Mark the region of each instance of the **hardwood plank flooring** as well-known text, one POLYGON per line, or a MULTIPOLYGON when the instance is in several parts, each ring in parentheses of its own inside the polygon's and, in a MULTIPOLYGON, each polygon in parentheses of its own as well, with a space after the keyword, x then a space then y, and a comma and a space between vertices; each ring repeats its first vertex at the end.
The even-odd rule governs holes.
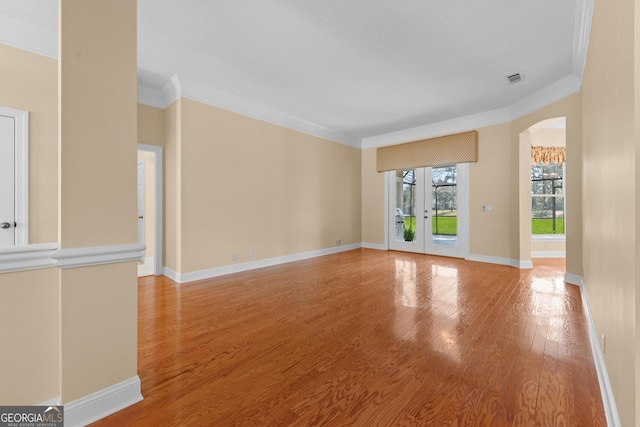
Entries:
POLYGON ((139 372, 144 400, 94 424, 98 426, 549 426, 606 426, 579 289, 563 282, 564 260, 535 260, 532 270, 415 254, 360 249, 338 254, 222 277, 179 285, 164 276, 139 278, 139 372))

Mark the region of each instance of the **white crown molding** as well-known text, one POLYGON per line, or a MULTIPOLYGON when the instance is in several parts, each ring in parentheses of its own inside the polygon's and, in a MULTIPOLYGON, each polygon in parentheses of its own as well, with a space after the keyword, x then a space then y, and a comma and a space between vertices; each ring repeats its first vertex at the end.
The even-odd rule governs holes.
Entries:
POLYGON ((595 0, 578 0, 576 6, 576 11, 574 29, 573 58, 572 65, 572 73, 582 79, 586 62, 588 45, 595 0))
POLYGON ((165 100, 161 93, 158 89, 151 87, 138 83, 137 88, 137 103, 145 105, 161 109, 166 109, 165 100))
POLYGON ((572 74, 570 74, 513 104, 508 107, 511 116, 510 121, 517 119, 540 109, 576 93, 580 91, 582 82, 580 78, 572 74))
POLYGON ((57 32, 50 31, 36 25, 8 16, 0 14, 0 25, 3 29, 2 33, 4 37, 0 38, 0 43, 22 50, 53 59, 57 59, 58 55, 58 37, 57 32))
POLYGON ((71 402, 64 404, 64 426, 84 426, 101 419, 107 416, 143 400, 141 392, 141 382, 137 375, 134 377, 71 402))
POLYGON ((23 271, 55 267, 55 260, 52 259, 53 254, 57 251, 59 247, 58 243, 43 243, 41 244, 34 244, 3 249, 0 249, 0 273, 23 271))
POLYGON ((395 132, 364 138, 361 143, 363 149, 387 146, 436 137, 509 122, 531 113, 580 91, 581 80, 574 75, 569 75, 532 94, 508 107, 461 117, 395 132))
MULTIPOLYGON (((601 392, 607 425, 614 427, 620 427, 621 423, 615 401, 613 390, 610 383, 604 358, 599 344, 599 340, 594 321, 591 312, 583 281, 580 276, 570 275, 572 279, 579 279, 578 287, 579 286, 582 299, 583 308, 587 322, 591 348, 601 392)), ((567 275, 565 275, 565 281, 567 281, 567 275)))
POLYGON ((182 80, 182 96, 200 102, 250 117, 302 132, 308 134, 357 148, 361 148, 361 138, 353 135, 331 129, 290 115, 265 106, 194 81, 182 80))
POLYGON ((505 109, 494 110, 470 115, 398 131, 365 138, 362 141, 362 148, 366 149, 398 144, 466 131, 471 129, 509 122, 511 118, 509 111, 505 109))
POLYGON ((51 257, 57 261, 55 265, 61 269, 123 262, 130 261, 136 261, 140 259, 144 256, 145 245, 136 243, 134 244, 129 244, 105 246, 59 249, 51 257))
POLYGON ((243 263, 185 273, 179 273, 167 267, 164 268, 164 275, 179 283, 184 283, 247 271, 267 267, 303 260, 336 253, 357 249, 362 247, 362 243, 354 243, 356 244, 345 245, 319 250, 306 252, 243 263))
POLYGON ((160 90, 161 95, 164 102, 164 109, 170 105, 182 95, 182 90, 180 81, 177 75, 173 74, 169 80, 164 84, 160 90))

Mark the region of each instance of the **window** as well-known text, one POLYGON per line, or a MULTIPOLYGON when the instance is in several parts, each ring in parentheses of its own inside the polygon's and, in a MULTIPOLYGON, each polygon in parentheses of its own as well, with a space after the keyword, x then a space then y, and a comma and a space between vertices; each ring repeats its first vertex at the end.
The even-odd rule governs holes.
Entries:
POLYGON ((560 166, 553 162, 547 164, 541 163, 534 164, 531 168, 531 176, 532 235, 565 235, 565 208, 564 163, 560 166))

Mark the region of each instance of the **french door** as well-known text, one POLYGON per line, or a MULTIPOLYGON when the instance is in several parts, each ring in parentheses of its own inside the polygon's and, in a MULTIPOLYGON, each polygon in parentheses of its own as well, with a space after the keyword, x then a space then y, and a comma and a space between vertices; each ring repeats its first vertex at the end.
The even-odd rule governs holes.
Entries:
POLYGON ((417 168, 387 172, 389 176, 389 225, 389 249, 463 258, 468 255, 468 163, 448 166, 417 168))

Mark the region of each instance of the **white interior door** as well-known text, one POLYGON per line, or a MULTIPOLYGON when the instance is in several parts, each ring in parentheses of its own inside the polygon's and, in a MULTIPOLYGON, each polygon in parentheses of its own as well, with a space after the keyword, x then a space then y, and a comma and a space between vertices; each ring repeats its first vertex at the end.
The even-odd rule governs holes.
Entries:
POLYGON ((138 161, 137 166, 137 183, 138 187, 137 194, 137 209, 138 239, 138 243, 145 245, 145 237, 144 232, 145 226, 144 222, 145 200, 144 182, 145 178, 144 169, 144 161, 138 161))
POLYGON ((15 119, 11 117, 0 116, 0 154, 0 248, 14 247, 15 243, 15 224, 16 220, 15 215, 15 119))
POLYGON ((429 254, 465 258, 468 252, 468 163, 449 166, 408 169, 389 172, 389 240, 389 249, 429 254))

